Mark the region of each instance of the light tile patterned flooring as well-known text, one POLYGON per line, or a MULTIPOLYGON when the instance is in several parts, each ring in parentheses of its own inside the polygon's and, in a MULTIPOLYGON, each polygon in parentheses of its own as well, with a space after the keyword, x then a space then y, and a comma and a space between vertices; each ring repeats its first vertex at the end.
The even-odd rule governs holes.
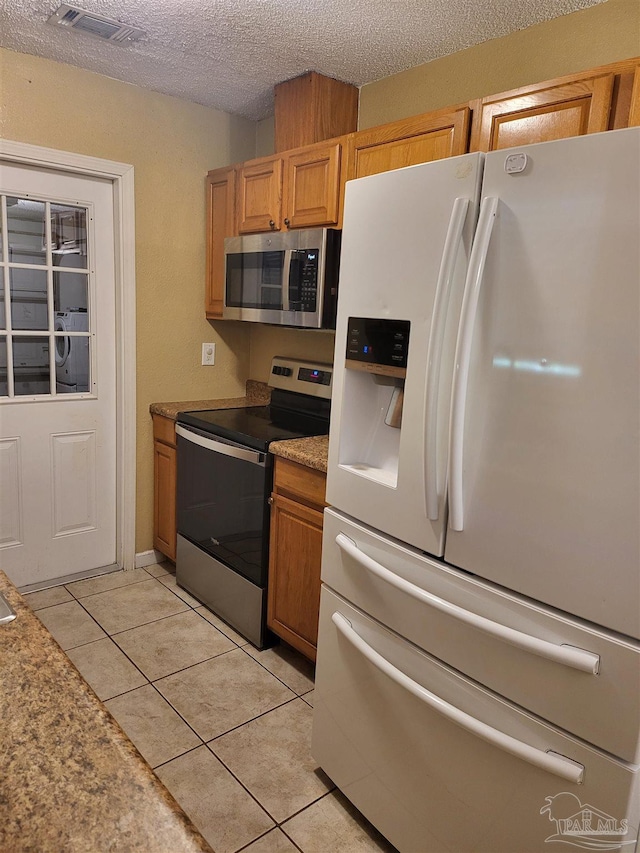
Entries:
POLYGON ((260 652, 177 585, 169 563, 126 572, 117 572, 29 594, 26 599, 157 774, 217 853, 296 853, 370 853, 394 850, 336 789, 314 761, 309 750, 313 700, 313 666, 285 644, 260 652))

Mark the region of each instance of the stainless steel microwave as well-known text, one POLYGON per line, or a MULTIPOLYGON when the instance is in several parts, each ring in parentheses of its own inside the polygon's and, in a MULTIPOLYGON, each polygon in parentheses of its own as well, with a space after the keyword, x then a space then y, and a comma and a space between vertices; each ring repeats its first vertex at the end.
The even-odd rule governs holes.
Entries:
POLYGON ((225 238, 225 286, 223 312, 223 318, 307 328, 320 328, 335 329, 340 243, 341 232, 333 229, 319 228, 225 238))

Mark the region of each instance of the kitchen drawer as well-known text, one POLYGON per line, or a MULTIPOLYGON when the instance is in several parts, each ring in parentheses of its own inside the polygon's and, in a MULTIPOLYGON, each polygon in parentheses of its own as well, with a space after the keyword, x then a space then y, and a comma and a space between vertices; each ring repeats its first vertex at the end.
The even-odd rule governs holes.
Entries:
POLYGON ((575 835, 558 838, 555 817, 579 816, 586 805, 595 824, 604 813, 616 821, 629 820, 623 835, 600 837, 600 844, 578 845, 621 850, 615 842, 636 839, 640 808, 639 769, 619 761, 560 731, 467 679, 376 622, 323 586, 311 753, 332 780, 402 853, 542 853, 548 840, 576 842, 575 835))
POLYGON ((640 645, 519 596, 429 558, 331 510, 325 511, 323 546, 322 581, 351 602, 436 657, 512 701, 626 761, 640 762, 640 645))
POLYGON ((159 415, 154 414, 152 417, 153 423, 153 430, 154 440, 176 447, 175 423, 172 419, 159 415))
POLYGON ((315 506, 324 507, 325 503, 326 481, 326 474, 322 472, 281 457, 275 457, 274 491, 279 494, 287 495, 295 499, 315 506))

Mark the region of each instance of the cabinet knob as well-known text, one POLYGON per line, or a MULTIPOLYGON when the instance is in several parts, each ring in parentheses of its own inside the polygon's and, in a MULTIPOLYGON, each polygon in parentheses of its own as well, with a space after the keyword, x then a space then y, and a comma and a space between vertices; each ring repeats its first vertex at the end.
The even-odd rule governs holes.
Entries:
POLYGON ((268 505, 271 506, 273 505, 273 497, 270 496, 267 501, 268 505))
POLYGON ((290 220, 287 218, 284 219, 284 223, 288 228, 290 225, 290 220))
POLYGON ((269 223, 270 228, 273 229, 275 228, 275 224, 274 220, 270 220, 269 223))

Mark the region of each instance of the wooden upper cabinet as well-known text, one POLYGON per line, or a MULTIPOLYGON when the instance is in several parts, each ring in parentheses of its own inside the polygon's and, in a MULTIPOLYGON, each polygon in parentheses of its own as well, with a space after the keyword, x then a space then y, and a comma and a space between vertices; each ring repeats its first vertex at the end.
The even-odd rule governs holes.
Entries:
POLYGON ((628 125, 631 126, 640 126, 640 65, 637 66, 634 74, 628 125))
POLYGON ((334 140, 328 143, 319 143, 284 155, 283 196, 284 227, 293 228, 329 226, 337 226, 340 220, 342 185, 342 164, 343 146, 340 141, 334 140))
POLYGON ((355 131, 357 127, 359 91, 356 86, 311 71, 296 78, 280 83, 274 87, 274 134, 275 152, 280 153, 333 138, 355 131))
POLYGON ((224 266, 224 238, 235 234, 235 171, 233 167, 227 167, 209 172, 206 180, 207 226, 206 238, 207 242, 207 262, 205 292, 205 314, 208 319, 222 319, 225 271, 224 266))
POLYGON ((470 150, 488 151, 582 135, 608 130, 615 74, 610 73, 555 84, 549 83, 539 87, 528 87, 479 100, 475 108, 470 150))
POLYGON ((237 205, 237 229, 239 234, 262 232, 281 229, 282 157, 276 156, 250 161, 238 167, 236 175, 237 185, 236 201, 237 205))
POLYGON ((351 136, 349 144, 349 172, 347 179, 362 177, 461 154, 467 151, 470 117, 470 109, 466 106, 428 113, 358 132, 351 136))

